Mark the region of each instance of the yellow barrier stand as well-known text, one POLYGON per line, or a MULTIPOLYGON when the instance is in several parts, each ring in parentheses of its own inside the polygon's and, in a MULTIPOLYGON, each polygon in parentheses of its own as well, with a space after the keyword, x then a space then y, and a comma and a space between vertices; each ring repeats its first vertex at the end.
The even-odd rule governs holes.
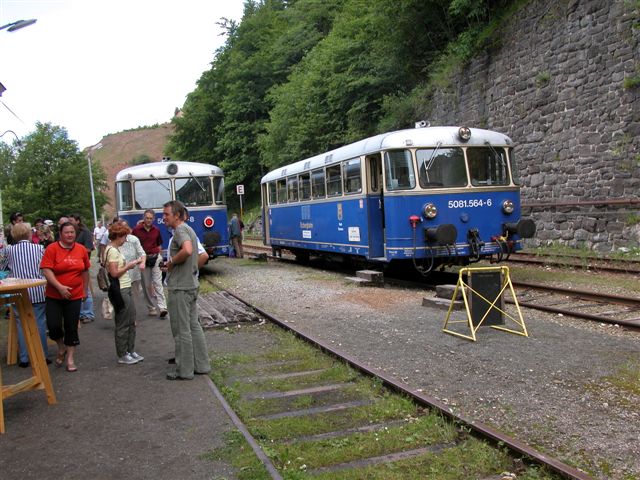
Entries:
POLYGON ((456 286, 443 328, 443 332, 458 336, 469 340, 476 341, 476 332, 480 328, 492 309, 494 309, 498 311, 521 327, 521 331, 495 325, 491 325, 492 328, 523 336, 528 337, 528 333, 526 327, 511 280, 508 267, 504 266, 490 267, 462 268, 459 273, 459 277, 456 286), (497 296, 492 301, 486 298, 464 281, 464 275, 467 275, 470 279, 475 272, 501 272, 502 283, 501 288, 497 296), (475 327, 473 324, 469 301, 467 295, 467 289, 485 302, 489 307, 481 319, 475 327), (507 288, 509 288, 518 314, 518 319, 503 310, 500 306, 496 305, 499 301, 507 288), (454 307, 455 300, 460 289, 463 297, 467 318, 466 320, 450 320, 454 307), (466 323, 470 331, 470 335, 453 331, 446 327, 451 323, 466 323))

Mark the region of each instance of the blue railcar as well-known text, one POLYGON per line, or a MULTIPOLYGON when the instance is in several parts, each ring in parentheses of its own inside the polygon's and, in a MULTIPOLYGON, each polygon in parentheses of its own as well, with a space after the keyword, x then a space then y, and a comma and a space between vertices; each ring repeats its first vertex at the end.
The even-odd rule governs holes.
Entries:
POLYGON ((161 231, 164 242, 163 248, 166 249, 171 235, 164 225, 162 217, 163 205, 170 200, 180 200, 187 208, 189 213, 188 224, 192 227, 211 258, 221 255, 227 256, 229 252, 229 239, 227 225, 227 211, 224 194, 224 175, 219 167, 208 164, 165 159, 161 162, 148 163, 123 169, 116 176, 116 192, 117 214, 125 220, 133 227, 143 216, 144 210, 151 209, 155 214, 155 223, 161 231))
POLYGON ((274 170, 262 178, 263 227, 264 241, 276 251, 285 248, 302 257, 317 253, 356 256, 371 262, 413 261, 417 268, 428 271, 440 264, 464 265, 485 258, 499 261, 512 252, 522 248, 522 239, 533 236, 536 224, 531 220, 520 217, 519 178, 511 139, 497 132, 465 127, 426 127, 385 133, 274 170))

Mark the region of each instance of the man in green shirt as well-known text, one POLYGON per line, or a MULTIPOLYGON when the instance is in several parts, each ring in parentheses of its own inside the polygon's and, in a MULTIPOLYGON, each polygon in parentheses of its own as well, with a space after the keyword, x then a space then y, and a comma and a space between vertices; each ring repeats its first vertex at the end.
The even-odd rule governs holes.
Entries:
POLYGON ((192 228, 184 221, 186 209, 180 201, 170 201, 163 205, 163 220, 166 226, 174 230, 174 236, 170 246, 169 255, 169 260, 166 265, 167 276, 166 281, 168 293, 168 306, 171 328, 175 344, 175 371, 170 371, 167 375, 168 380, 192 380, 195 374, 205 374, 210 372, 210 366, 207 346, 204 333, 198 319, 196 304, 199 289, 198 268, 197 237, 192 228))

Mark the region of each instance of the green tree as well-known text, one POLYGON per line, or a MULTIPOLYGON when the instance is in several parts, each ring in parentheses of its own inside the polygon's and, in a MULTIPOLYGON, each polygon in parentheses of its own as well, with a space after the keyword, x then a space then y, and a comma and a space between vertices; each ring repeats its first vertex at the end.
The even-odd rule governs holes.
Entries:
MULTIPOLYGON (((3 187, 3 195, 4 211, 21 211, 25 216, 25 220, 30 221, 38 217, 54 219, 69 213, 78 213, 88 223, 93 217, 88 163, 86 155, 80 151, 76 142, 69 139, 64 128, 47 123, 37 122, 35 131, 23 138, 19 148, 13 150, 9 170, 9 180, 3 187)), ((96 206, 98 213, 107 202, 107 198, 102 192, 107 186, 104 172, 98 163, 92 162, 92 173, 94 185, 96 206)), ((0 159, 6 153, 0 153, 0 159)))

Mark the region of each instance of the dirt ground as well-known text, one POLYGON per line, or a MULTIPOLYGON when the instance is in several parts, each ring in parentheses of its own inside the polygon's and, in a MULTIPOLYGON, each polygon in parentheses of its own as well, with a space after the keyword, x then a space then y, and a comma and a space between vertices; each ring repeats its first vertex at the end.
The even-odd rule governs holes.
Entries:
MULTIPOLYGON (((49 369, 57 398, 57 405, 48 405, 44 391, 33 391, 16 395, 4 401, 6 434, 0 436, 0 476, 1 480, 86 479, 222 479, 235 478, 230 466, 204 458, 203 454, 223 445, 223 434, 233 429, 233 425, 213 395, 204 377, 199 375, 192 381, 169 381, 165 379, 168 358, 173 357, 173 341, 168 320, 146 316, 146 308, 137 303, 138 321, 136 351, 145 357, 144 362, 130 366, 116 364, 113 322, 99 317, 99 306, 104 294, 96 289, 95 308, 97 315, 96 322, 83 325, 80 331, 81 344, 76 356, 77 372, 70 373, 51 364, 49 369)), ((30 375, 30 370, 6 365, 6 336, 0 336, 0 354, 3 383, 13 384, 30 375)), ((55 359, 56 347, 51 346, 49 357, 55 359)))

